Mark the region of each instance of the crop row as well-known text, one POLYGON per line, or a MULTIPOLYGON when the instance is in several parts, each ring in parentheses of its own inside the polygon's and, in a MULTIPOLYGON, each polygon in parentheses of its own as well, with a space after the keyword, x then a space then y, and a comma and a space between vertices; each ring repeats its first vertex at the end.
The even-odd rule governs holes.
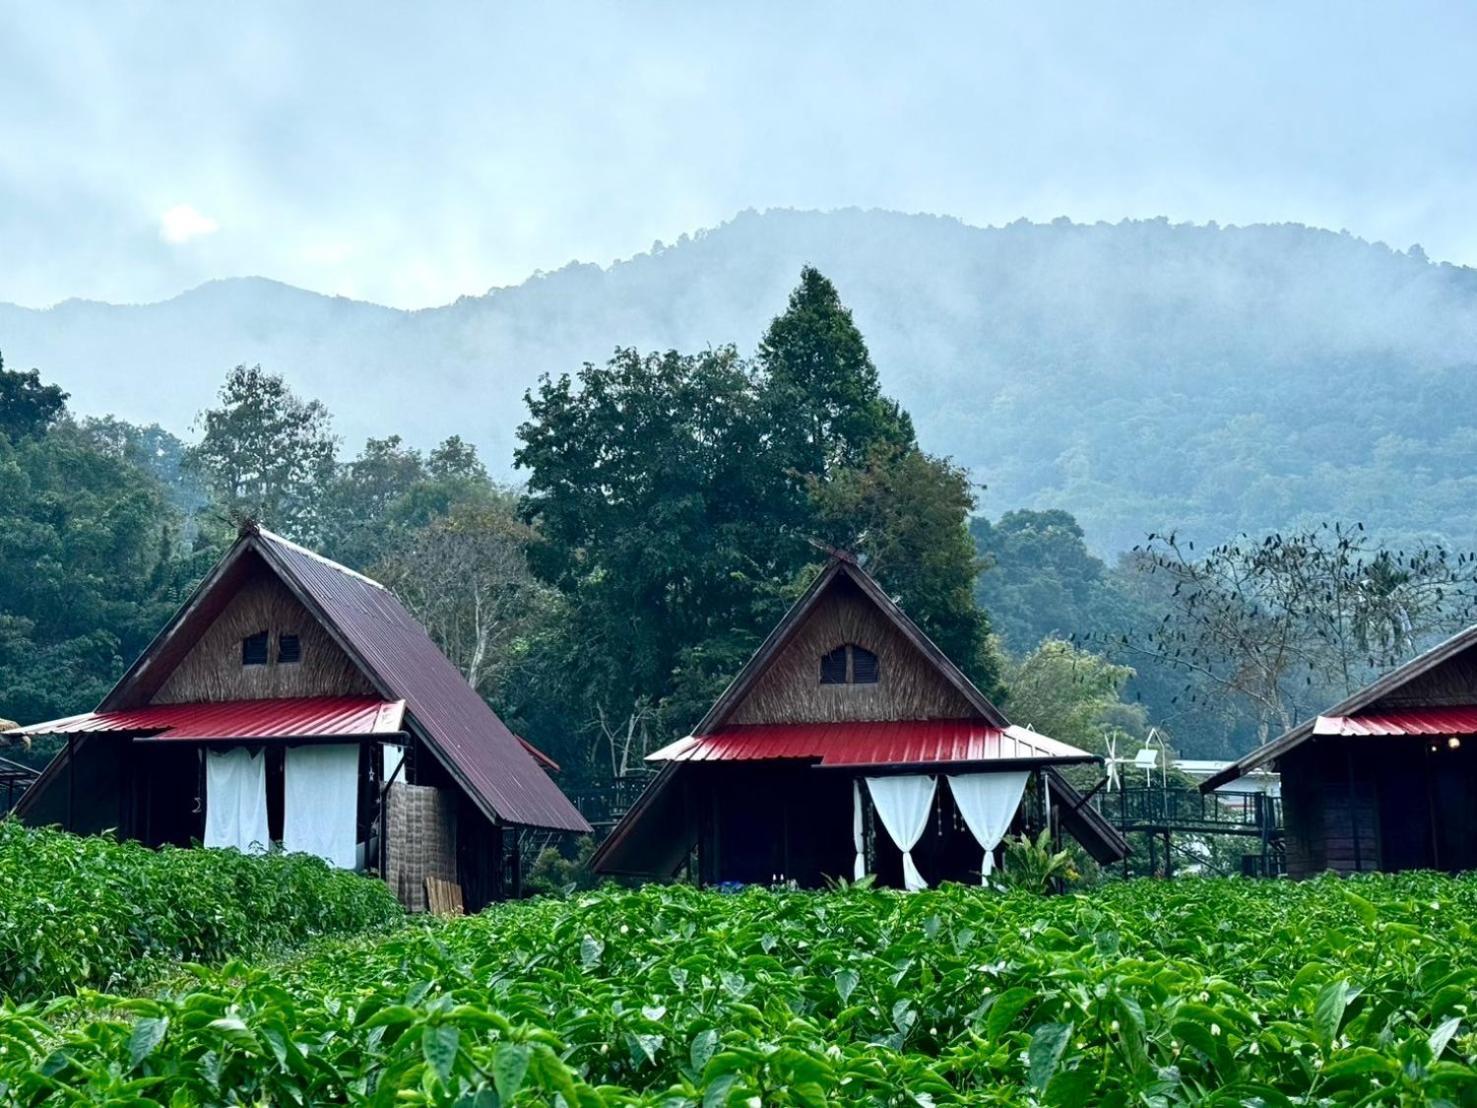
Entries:
POLYGON ((1051 899, 957 887, 909 896, 882 892, 712 894, 684 888, 607 891, 501 907, 476 918, 412 926, 382 937, 331 943, 282 966, 204 970, 162 995, 132 999, 86 995, 0 1012, 0 1092, 17 1103, 67 1102, 509 1105, 1136 1104, 1477 1103, 1476 1043, 1469 1007, 1477 996, 1477 880, 1413 875, 1293 884, 1233 881, 1137 882, 1051 899))
POLYGON ((382 883, 331 870, 319 860, 303 856, 246 857, 235 852, 176 849, 150 850, 137 844, 26 828, 12 820, 0 820, 0 995, 14 999, 43 997, 84 987, 117 988, 141 981, 163 964, 182 960, 219 961, 236 956, 258 957, 299 945, 315 936, 355 934, 402 920, 402 911, 382 883))

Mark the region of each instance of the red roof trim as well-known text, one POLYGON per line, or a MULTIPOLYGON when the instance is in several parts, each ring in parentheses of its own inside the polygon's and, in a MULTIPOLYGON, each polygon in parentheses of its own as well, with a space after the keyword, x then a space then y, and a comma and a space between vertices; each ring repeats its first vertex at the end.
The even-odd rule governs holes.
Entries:
POLYGON ((648 756, 652 762, 720 762, 777 760, 810 760, 825 768, 862 767, 888 765, 940 765, 989 762, 1030 762, 1049 763, 1093 760, 1093 754, 1017 726, 1000 728, 978 719, 945 720, 735 725, 684 738, 648 756))
POLYGON ((1441 707, 1423 707, 1360 713, 1349 715, 1318 716, 1312 732, 1320 736, 1355 737, 1477 735, 1477 706, 1441 707))
POLYGON ((141 708, 87 713, 24 728, 23 733, 30 736, 95 734, 148 735, 171 741, 271 738, 364 737, 396 735, 402 732, 405 701, 386 701, 373 697, 315 697, 152 705, 141 708))

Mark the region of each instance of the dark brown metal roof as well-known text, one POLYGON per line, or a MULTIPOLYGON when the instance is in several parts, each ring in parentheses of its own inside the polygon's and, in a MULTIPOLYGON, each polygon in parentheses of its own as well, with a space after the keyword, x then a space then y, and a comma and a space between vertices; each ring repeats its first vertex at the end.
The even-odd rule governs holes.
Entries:
POLYGON ((592 828, 508 728, 435 645, 421 626, 388 590, 376 582, 265 530, 247 538, 334 635, 385 694, 406 701, 408 721, 490 817, 512 824, 588 833, 592 828))

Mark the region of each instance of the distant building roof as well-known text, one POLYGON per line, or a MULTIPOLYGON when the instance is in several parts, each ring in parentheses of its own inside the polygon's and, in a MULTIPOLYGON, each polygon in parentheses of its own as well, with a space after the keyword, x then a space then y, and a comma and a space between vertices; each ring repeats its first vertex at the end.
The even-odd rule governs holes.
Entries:
POLYGON ((1312 734, 1334 736, 1440 736, 1477 734, 1477 706, 1433 706, 1362 712, 1349 715, 1324 715, 1316 718, 1312 734))

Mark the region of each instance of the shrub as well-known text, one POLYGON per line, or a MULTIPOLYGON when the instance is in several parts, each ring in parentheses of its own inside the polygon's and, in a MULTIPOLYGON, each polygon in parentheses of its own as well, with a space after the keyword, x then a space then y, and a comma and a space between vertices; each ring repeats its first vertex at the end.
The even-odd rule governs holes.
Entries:
POLYGON ((0 820, 0 994, 14 998, 46 996, 82 987, 113 988, 137 982, 165 961, 218 961, 235 956, 260 956, 323 935, 343 935, 391 924, 403 913, 383 883, 332 869, 318 859, 300 855, 247 856, 233 851, 166 848, 155 851, 136 843, 27 828, 13 820, 0 820))

